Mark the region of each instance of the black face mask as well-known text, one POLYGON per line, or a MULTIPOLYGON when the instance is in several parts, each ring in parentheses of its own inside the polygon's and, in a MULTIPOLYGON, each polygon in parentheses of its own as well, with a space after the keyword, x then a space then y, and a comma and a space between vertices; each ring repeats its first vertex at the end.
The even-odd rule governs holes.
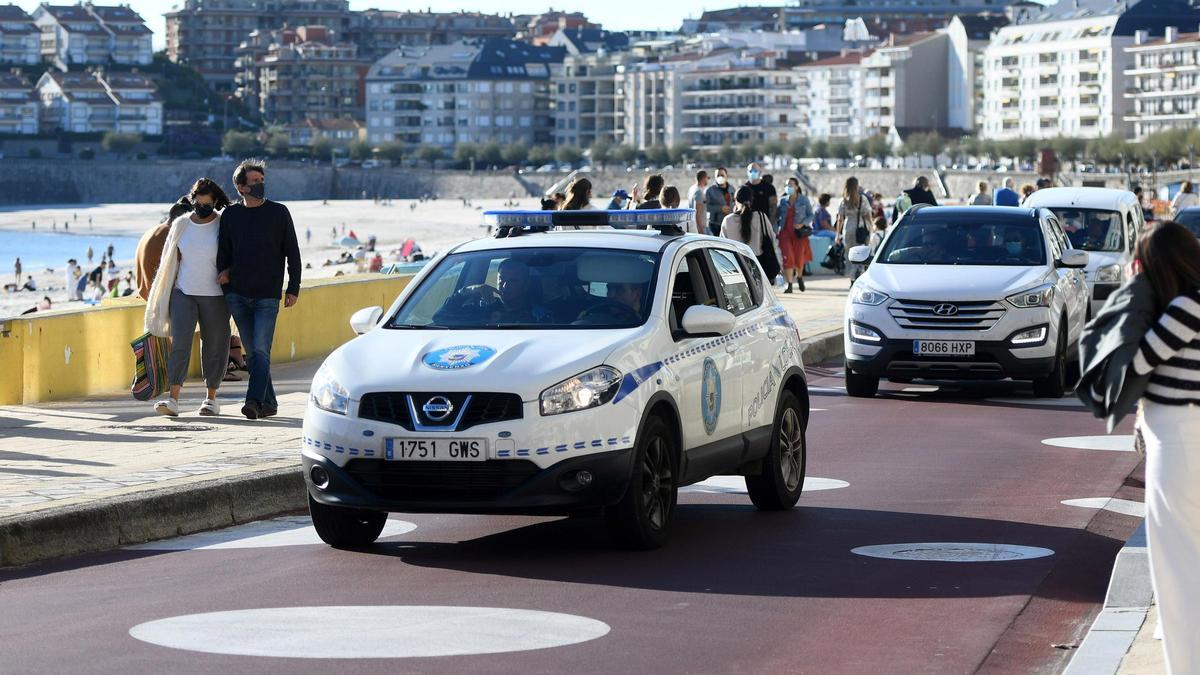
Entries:
POLYGON ((248 186, 247 196, 257 199, 264 199, 265 193, 265 183, 260 183, 248 186))
POLYGON ((196 204, 193 212, 201 219, 205 219, 212 215, 214 211, 214 206, 207 204, 196 204))

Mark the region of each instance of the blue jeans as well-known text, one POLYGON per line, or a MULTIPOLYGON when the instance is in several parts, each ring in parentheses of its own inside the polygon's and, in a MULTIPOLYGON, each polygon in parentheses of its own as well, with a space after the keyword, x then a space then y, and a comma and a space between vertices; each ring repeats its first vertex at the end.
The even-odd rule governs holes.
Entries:
POLYGON ((279 298, 254 299, 228 292, 225 299, 238 330, 246 353, 249 378, 246 396, 247 402, 254 401, 266 406, 277 407, 278 403, 271 379, 270 368, 271 351, 275 327, 280 305, 279 298))

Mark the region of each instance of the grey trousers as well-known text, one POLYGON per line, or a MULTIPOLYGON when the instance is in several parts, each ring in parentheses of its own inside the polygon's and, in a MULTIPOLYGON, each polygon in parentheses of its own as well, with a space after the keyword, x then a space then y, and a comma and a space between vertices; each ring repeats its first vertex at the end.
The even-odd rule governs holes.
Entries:
POLYGON ((218 388, 226 372, 231 331, 230 326, 230 314, 224 296, 191 296, 174 287, 170 300, 170 317, 172 344, 168 359, 168 376, 170 385, 181 385, 186 377, 191 354, 192 339, 198 320, 201 333, 201 359, 202 373, 207 387, 213 389, 218 388))

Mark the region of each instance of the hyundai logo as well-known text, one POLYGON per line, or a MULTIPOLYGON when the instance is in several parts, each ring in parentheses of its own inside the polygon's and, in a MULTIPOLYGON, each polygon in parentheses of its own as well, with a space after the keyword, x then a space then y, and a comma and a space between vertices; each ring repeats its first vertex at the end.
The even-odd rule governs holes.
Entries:
POLYGON ((446 419, 453 411, 454 407, 450 400, 443 396, 436 396, 431 398, 422 406, 422 410, 426 417, 433 421, 441 421, 446 419))
POLYGON ((947 317, 956 315, 960 309, 955 305, 947 303, 943 303, 935 306, 933 309, 935 315, 947 317))

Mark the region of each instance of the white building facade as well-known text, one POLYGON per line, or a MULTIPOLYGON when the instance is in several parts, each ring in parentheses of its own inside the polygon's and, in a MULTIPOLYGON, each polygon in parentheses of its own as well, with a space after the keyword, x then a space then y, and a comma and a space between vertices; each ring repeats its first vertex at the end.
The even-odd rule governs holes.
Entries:
POLYGON ((121 132, 155 136, 163 133, 163 104, 150 80, 137 73, 115 73, 107 77, 98 72, 74 72, 64 73, 49 71, 42 76, 36 86, 36 97, 40 104, 40 125, 43 131, 60 130, 75 133, 121 132))
POLYGON ((30 16, 18 6, 13 4, 0 5, 0 65, 37 65, 40 61, 40 32, 30 16))
POLYGON ((1135 44, 1126 49, 1130 62, 1125 74, 1128 83, 1123 96, 1130 104, 1124 120, 1131 125, 1133 138, 1139 140, 1149 134, 1172 129, 1191 129, 1200 126, 1200 33, 1181 34, 1174 28, 1167 28, 1163 39, 1148 41, 1144 32, 1135 35, 1135 44))
POLYGON ((30 82, 20 75, 9 73, 0 73, 0 134, 13 134, 30 135, 37 134, 39 130, 38 117, 38 103, 30 82))
POLYGON ((799 66, 794 70, 798 95, 797 100, 800 125, 810 139, 856 141, 865 137, 863 109, 864 87, 861 64, 864 54, 859 52, 851 52, 846 54, 816 61, 799 66))

